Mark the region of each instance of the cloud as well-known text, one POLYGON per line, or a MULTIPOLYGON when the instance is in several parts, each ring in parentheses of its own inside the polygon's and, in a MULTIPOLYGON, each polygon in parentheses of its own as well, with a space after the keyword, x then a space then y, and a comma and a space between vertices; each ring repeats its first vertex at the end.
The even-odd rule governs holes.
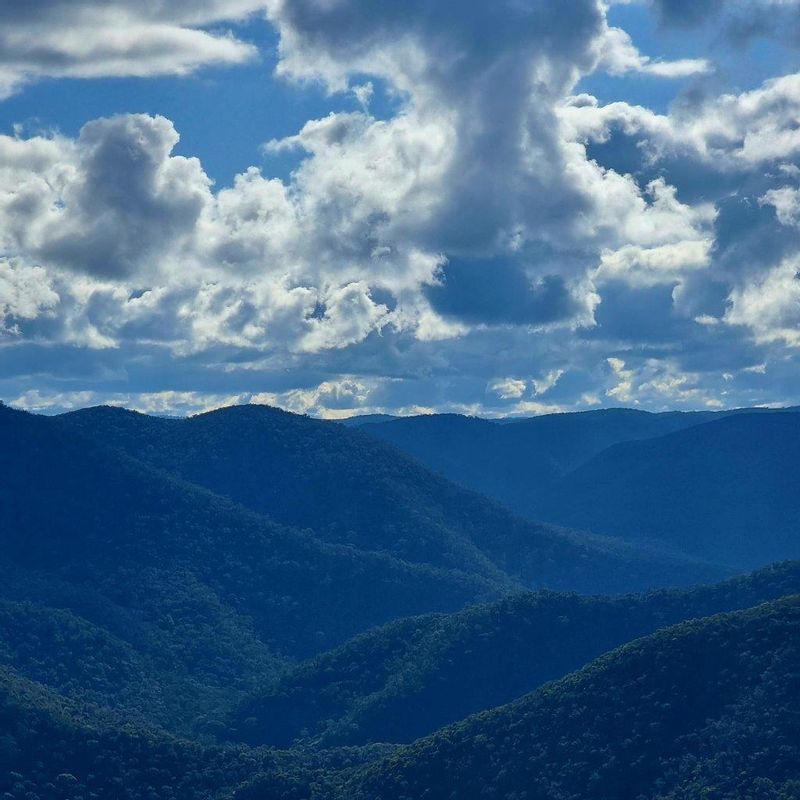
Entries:
POLYGON ((760 200, 761 204, 774 206, 777 218, 782 225, 792 227, 800 227, 800 190, 787 186, 768 190, 760 200))
MULTIPOLYGON (((373 3, 362 0, 268 0, 266 10, 280 37, 278 74, 300 92, 308 81, 356 96, 350 107, 308 120, 291 135, 265 141, 266 155, 293 154, 297 165, 283 181, 251 166, 226 187, 215 188, 197 159, 175 155, 179 132, 165 117, 131 114, 90 121, 74 139, 56 134, 0 136, 0 396, 43 408, 63 407, 91 386, 92 397, 167 413, 255 399, 318 415, 434 409, 499 416, 627 402, 650 408, 760 402, 790 396, 795 358, 797 233, 800 75, 779 76, 745 93, 687 93, 664 114, 623 100, 605 105, 577 88, 589 74, 611 93, 628 82, 603 79, 602 72, 672 78, 703 74, 711 67, 703 58, 659 62, 643 54, 625 31, 609 26, 604 2, 583 0, 565 6, 543 0, 448 3, 373 3)), ((197 35, 196 64, 204 63, 206 38, 239 52, 243 44, 217 27, 259 11, 255 2, 85 3, 52 2, 3 6, 5 26, 30 42, 61 25, 68 57, 41 56, 39 73, 0 63, 13 82, 48 74, 135 74, 137 51, 122 39, 153 34, 153 68, 174 55, 171 71, 193 70, 177 45, 168 53, 158 35, 197 35), (84 52, 75 49, 73 33, 87 27, 84 52), (92 36, 119 30, 99 48, 92 36)))
POLYGON ((127 115, 90 122, 84 126, 75 145, 77 156, 73 178, 65 181, 56 203, 39 226, 28 226, 26 246, 37 257, 72 269, 97 275, 122 277, 156 271, 193 233, 205 203, 209 201, 209 181, 197 160, 170 155, 179 138, 171 122, 165 118, 142 115, 127 115))
POLYGON ((728 43, 742 45, 757 37, 773 37, 796 43, 800 34, 800 4, 795 0, 652 0, 662 22, 668 25, 683 28, 702 26, 713 26, 724 35, 728 43))
POLYGON ((208 64, 239 64, 256 57, 257 51, 253 46, 239 40, 230 32, 211 32, 205 27, 242 19, 260 10, 263 4, 255 0, 206 0, 194 4, 182 1, 166 3, 159 0, 77 0, 67 3, 62 0, 6 0, 0 7, 0 100, 34 80, 57 77, 90 78, 131 76, 186 75, 208 64))
POLYGON ((600 45, 601 52, 598 67, 614 75, 622 75, 633 72, 664 78, 681 78, 708 73, 712 70, 712 64, 705 58, 671 60, 672 61, 654 60, 644 55, 637 49, 628 33, 621 28, 609 27, 606 31, 600 45))
POLYGON ((5 335, 21 335, 20 322, 35 319, 42 314, 52 312, 59 300, 59 296, 54 290, 43 268, 25 266, 11 261, 0 259, 0 340, 5 335))
POLYGON ((600 142, 607 141, 615 130, 637 139, 642 156, 651 162, 671 158, 683 158, 698 161, 718 172, 745 170, 761 164, 791 159, 800 153, 800 135, 796 123, 800 108, 800 74, 792 74, 769 80, 756 89, 738 94, 726 94, 705 98, 698 103, 676 107, 670 115, 658 114, 646 108, 621 102, 600 106, 590 98, 575 98, 564 106, 561 113, 564 120, 578 140, 600 142))
POLYGON ((730 324, 748 326, 758 341, 768 343, 779 341, 793 347, 800 347, 800 258, 795 256, 759 276, 755 276, 733 290, 730 297, 730 306, 725 315, 725 321, 730 324))
POLYGON ((495 379, 490 382, 487 388, 502 400, 513 399, 518 399, 522 397, 527 389, 527 381, 511 378, 495 379))

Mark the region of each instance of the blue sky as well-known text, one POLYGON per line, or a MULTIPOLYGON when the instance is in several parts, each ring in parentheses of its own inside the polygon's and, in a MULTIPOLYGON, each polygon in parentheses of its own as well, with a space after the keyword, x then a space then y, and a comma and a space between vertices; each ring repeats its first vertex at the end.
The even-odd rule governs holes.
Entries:
POLYGON ((495 416, 626 405, 655 410, 800 403, 797 356, 800 345, 800 4, 789 0, 644 0, 606 5, 599 0, 384 3, 366 0, 112 0, 19 0, 0 10, 0 399, 46 413, 105 401, 162 413, 187 413, 232 402, 266 402, 315 415, 442 410, 495 416))

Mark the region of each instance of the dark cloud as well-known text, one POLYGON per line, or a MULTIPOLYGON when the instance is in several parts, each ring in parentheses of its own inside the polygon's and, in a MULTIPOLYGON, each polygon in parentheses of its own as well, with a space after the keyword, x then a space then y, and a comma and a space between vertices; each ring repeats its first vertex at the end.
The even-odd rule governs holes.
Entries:
POLYGON ((63 198, 63 210, 41 252, 44 257, 77 270, 99 275, 124 276, 133 274, 164 256, 173 245, 192 232, 207 199, 209 182, 196 161, 169 157, 179 137, 167 119, 138 115, 99 120, 85 125, 78 141, 80 180, 69 187, 63 198))
POLYGON ((502 325, 506 324, 531 325, 552 323, 569 319, 580 309, 561 275, 547 275, 533 281, 523 268, 513 262, 457 259, 449 262, 441 269, 440 284, 427 289, 426 294, 435 309, 441 314, 474 324, 502 325))
POLYGON ((692 27, 700 25, 715 26, 729 43, 744 44, 757 37, 773 37, 792 42, 800 41, 800 6, 791 0, 785 4, 771 0, 748 0, 744 3, 737 0, 653 0, 661 19, 665 24, 681 27, 692 27))

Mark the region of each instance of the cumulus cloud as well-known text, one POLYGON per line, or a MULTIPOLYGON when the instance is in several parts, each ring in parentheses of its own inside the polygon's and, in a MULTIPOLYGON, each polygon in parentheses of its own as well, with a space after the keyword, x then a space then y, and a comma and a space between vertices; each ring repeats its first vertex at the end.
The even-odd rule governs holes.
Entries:
POLYGON ((519 399, 525 394, 528 385, 527 381, 513 378, 504 378, 491 381, 488 386, 489 391, 494 392, 501 400, 514 399, 519 399))
POLYGON ((800 73, 769 80, 756 89, 739 94, 727 94, 706 98, 698 104, 677 108, 669 115, 659 114, 641 106, 634 106, 622 101, 600 106, 590 98, 575 98, 562 108, 562 117, 574 136, 582 141, 607 142, 616 131, 639 140, 641 155, 652 162, 671 157, 685 158, 699 161, 718 171, 742 171, 766 163, 792 159, 800 152, 800 135, 795 122, 800 111, 800 73))
POLYGON ((35 319, 44 313, 50 313, 58 303, 59 297, 47 277, 45 270, 39 267, 28 267, 11 261, 0 259, 0 334, 20 335, 21 331, 19 325, 22 321, 35 319))
POLYGON ((800 227, 800 190, 786 186, 778 188, 767 191, 760 201, 762 204, 774 207, 778 220, 783 226, 800 227))
MULTIPOLYGON (((569 7, 543 0, 451 3, 373 3, 362 0, 266 0, 266 13, 280 36, 278 74, 297 88, 314 81, 330 92, 351 92, 359 104, 308 121, 291 136, 265 140, 266 155, 294 155, 297 165, 283 181, 252 167, 219 190, 196 159, 175 155, 179 132, 163 117, 133 114, 89 121, 78 135, 0 136, 0 328, 4 341, 58 353, 95 352, 79 365, 114 401, 161 412, 253 400, 320 415, 435 408, 485 414, 523 414, 609 403, 689 407, 758 397, 762 373, 747 370, 766 363, 776 387, 777 348, 795 348, 796 297, 800 75, 779 76, 750 91, 685 96, 665 114, 622 101, 603 105, 578 89, 581 78, 603 72, 675 78, 704 74, 712 67, 703 57, 663 62, 641 53, 627 33, 608 24, 605 2, 580 0, 569 7), (390 113, 370 110, 378 90, 392 99, 390 113), (142 381, 142 391, 120 391, 124 381, 142 381)), ((6 4, 0 12, 0 37, 18 36, 0 58, 7 87, 39 76, 182 73, 209 62, 248 59, 253 50, 217 26, 257 13, 261 3, 237 0, 114 2, 6 4), (43 48, 32 56, 37 31, 43 48)), ((74 394, 58 384, 31 390, 25 367, 12 380, 0 372, 0 393, 31 408, 63 408, 74 394)), ((695 8, 696 24, 721 10, 695 8)), ((679 10, 663 2, 664 21, 679 10)))
POLYGON ((766 343, 781 341, 793 347, 800 347, 800 258, 794 257, 771 269, 764 274, 754 277, 741 286, 735 288, 730 295, 730 305, 724 320, 733 325, 743 325, 751 329, 758 340, 766 343))
POLYGON ((754 38, 766 36, 780 38, 796 44, 800 35, 800 3, 796 0, 652 0, 663 22, 669 25, 685 28, 713 25, 724 34, 728 42, 743 44, 754 38))
POLYGON ((264 6, 257 0, 205 0, 195 3, 154 0, 76 0, 66 3, 61 0, 6 0, 0 7, 0 99, 17 91, 27 83, 46 77, 94 78, 112 76, 186 75, 207 64, 237 64, 256 57, 256 49, 228 32, 211 32, 205 27, 242 19, 264 6))
POLYGON ((713 69, 711 63, 705 58, 670 60, 655 60, 642 54, 635 46, 628 32, 616 27, 609 27, 600 43, 600 58, 598 66, 613 75, 622 75, 632 72, 642 73, 663 78, 680 78, 707 73, 713 69))

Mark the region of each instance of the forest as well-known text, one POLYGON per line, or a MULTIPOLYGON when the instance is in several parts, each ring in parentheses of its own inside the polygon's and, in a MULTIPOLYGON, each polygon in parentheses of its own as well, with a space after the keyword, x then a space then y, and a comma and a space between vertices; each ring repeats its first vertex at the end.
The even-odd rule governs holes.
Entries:
POLYGON ((795 494, 781 476, 800 442, 795 412, 663 415, 616 411, 546 417, 505 424, 459 417, 324 422, 262 406, 235 407, 184 419, 154 417, 105 406, 47 418, 0 406, 1 477, 0 486, 0 796, 5 800, 189 800, 413 800, 425 798, 619 798, 796 800, 800 793, 800 562, 793 527, 795 494), (561 495, 565 512, 542 521, 493 489, 486 476, 512 447, 505 431, 523 426, 530 501, 543 509, 561 495), (675 494, 672 535, 660 519, 645 527, 646 510, 635 491, 623 502, 611 484, 628 469, 675 494), (740 549, 727 545, 724 531, 740 542, 730 506, 718 525, 699 526, 749 490, 770 498, 771 514, 743 516, 750 534, 740 549), (706 482, 696 482, 692 465, 704 464, 706 482), (609 506, 617 502, 620 522, 611 528, 609 506), (678 523, 690 517, 698 526, 690 536, 678 523), (696 520, 695 505, 702 494, 706 517, 696 520), (756 437, 761 445, 756 461, 748 451, 756 437))

